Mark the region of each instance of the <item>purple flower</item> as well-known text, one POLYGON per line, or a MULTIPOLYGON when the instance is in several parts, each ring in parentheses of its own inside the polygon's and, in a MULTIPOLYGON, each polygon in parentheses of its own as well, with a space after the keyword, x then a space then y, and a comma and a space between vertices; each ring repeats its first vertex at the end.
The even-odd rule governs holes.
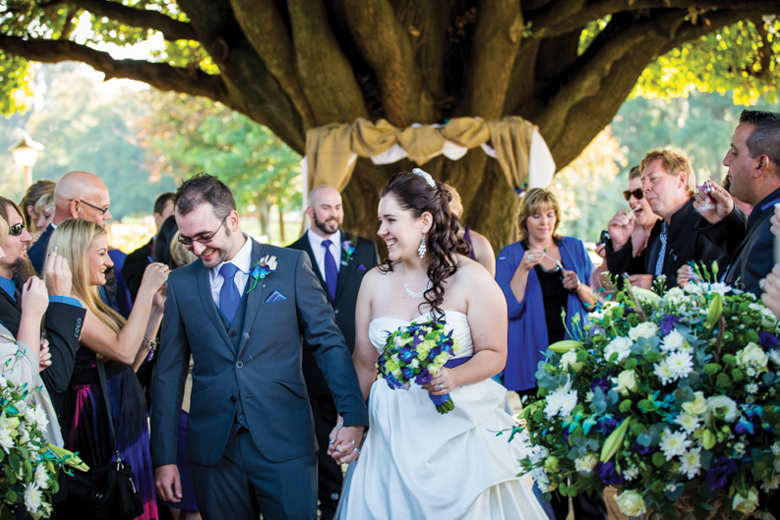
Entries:
POLYGON ((398 354, 398 359, 405 363, 409 363, 414 357, 415 351, 408 347, 404 347, 399 349, 398 354))
POLYGON ((617 427, 618 423, 611 415, 605 415, 598 419, 597 424, 595 430, 605 436, 609 435, 617 427))
POLYGON ((664 335, 668 335, 674 328, 674 323, 679 323, 680 319, 678 316, 672 315, 665 315, 660 324, 660 329, 664 335))
POLYGON ((622 485, 624 482, 622 475, 616 471, 614 460, 611 460, 606 463, 598 462, 595 466, 595 470, 603 484, 608 485, 622 485))
POLYGON ((401 368, 402 375, 403 373, 404 380, 408 381, 412 379, 414 376, 414 369, 408 366, 401 368))
POLYGON ((564 428, 562 434, 564 442, 568 445, 569 431, 569 429, 568 428, 564 428))
POLYGON ((726 457, 720 457, 712 464, 706 476, 708 482, 713 490, 719 489, 727 484, 728 476, 734 474, 737 470, 737 465, 733 459, 726 457))
POLYGON ((759 344, 766 350, 770 349, 777 345, 780 340, 774 335, 768 332, 762 332, 764 331, 758 333, 759 337, 759 344))
POLYGON ((634 444, 633 442, 634 448, 638 454, 642 455, 646 455, 654 451, 655 451, 656 448, 649 446, 646 447, 640 444, 635 440, 634 439, 634 444))
POLYGON ((597 387, 601 388, 605 394, 610 390, 611 386, 610 379, 607 377, 603 378, 595 378, 592 383, 591 388, 591 392, 597 387))

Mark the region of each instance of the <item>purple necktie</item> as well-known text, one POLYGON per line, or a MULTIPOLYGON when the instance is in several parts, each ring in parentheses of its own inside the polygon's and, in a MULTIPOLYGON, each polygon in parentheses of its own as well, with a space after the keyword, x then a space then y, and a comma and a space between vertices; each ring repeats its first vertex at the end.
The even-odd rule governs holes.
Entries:
POLYGON ((328 238, 322 242, 322 245, 325 249, 325 266, 326 284, 332 299, 335 300, 336 290, 337 286, 338 270, 333 255, 331 254, 330 247, 332 243, 328 238))

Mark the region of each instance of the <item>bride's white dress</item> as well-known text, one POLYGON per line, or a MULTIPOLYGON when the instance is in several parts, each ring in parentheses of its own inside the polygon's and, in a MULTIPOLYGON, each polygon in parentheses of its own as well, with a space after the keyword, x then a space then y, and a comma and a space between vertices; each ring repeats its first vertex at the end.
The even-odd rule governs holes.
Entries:
MULTIPOLYGON (((508 442, 508 432, 496 437, 497 432, 511 429, 515 422, 503 409, 506 391, 499 383, 489 380, 456 388, 450 393, 456 408, 445 416, 438 413, 426 390, 415 384, 408 390, 391 390, 383 378, 372 385, 369 401, 370 427, 358 460, 349 466, 337 515, 340 520, 391 519, 395 520, 514 519, 548 519, 529 486, 516 475, 522 471, 518 461, 527 457, 525 447, 518 441, 508 442)), ((466 314, 446 310, 446 330, 452 329, 460 347, 453 359, 473 356, 473 344, 466 314)), ((369 328, 370 340, 380 353, 390 332, 412 322, 392 317, 382 317, 371 321, 369 328)), ((414 321, 428 320, 428 315, 414 321)))

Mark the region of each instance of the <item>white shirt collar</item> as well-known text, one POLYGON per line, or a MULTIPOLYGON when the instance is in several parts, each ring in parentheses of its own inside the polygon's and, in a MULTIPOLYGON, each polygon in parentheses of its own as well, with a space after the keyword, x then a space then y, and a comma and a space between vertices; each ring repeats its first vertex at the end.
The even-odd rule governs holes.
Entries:
POLYGON ((327 238, 339 249, 341 248, 341 231, 339 230, 335 233, 327 237, 323 237, 314 232, 309 227, 307 233, 312 250, 321 250, 322 246, 322 242, 327 238))
MULTIPOLYGON (((253 241, 247 234, 242 232, 242 235, 247 239, 244 245, 234 257, 230 260, 228 262, 233 263, 242 273, 249 274, 251 268, 252 246, 253 241)), ((220 271, 223 264, 227 262, 223 262, 211 269, 211 275, 213 279, 220 271)))

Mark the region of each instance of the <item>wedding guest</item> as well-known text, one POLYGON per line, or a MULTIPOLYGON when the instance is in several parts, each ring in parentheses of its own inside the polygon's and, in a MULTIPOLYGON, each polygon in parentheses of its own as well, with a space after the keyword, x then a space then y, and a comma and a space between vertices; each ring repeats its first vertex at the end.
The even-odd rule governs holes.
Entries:
POLYGON ((168 217, 173 216, 173 201, 174 193, 170 192, 166 192, 158 196, 154 203, 152 216, 155 224, 155 235, 145 244, 128 255, 121 271, 131 296, 132 301, 135 300, 145 268, 149 263, 148 259, 151 255, 155 238, 160 231, 162 225, 168 217))
POLYGON ((174 216, 172 214, 163 222, 154 241, 152 248, 151 257, 152 261, 165 263, 171 270, 179 266, 175 264, 171 251, 177 239, 178 227, 174 216))
MULTIPOLYGON (((629 172, 627 189, 623 191, 623 195, 628 204, 630 210, 620 210, 619 214, 633 213, 636 224, 631 236, 632 248, 632 255, 635 264, 629 269, 633 271, 641 271, 641 254, 646 248, 652 229, 660 218, 653 211, 644 195, 642 188, 641 175, 639 166, 633 166, 629 172)), ((590 280, 595 291, 605 285, 611 286, 610 275, 619 273, 611 273, 606 262, 606 242, 597 251, 603 259, 601 266, 594 270, 590 280)), ((622 287, 622 279, 618 278, 618 285, 622 287)))
MULTIPOLYGON (((350 353, 354 352, 355 338, 355 308, 359 291, 364 275, 378 263, 378 254, 374 242, 347 232, 341 228, 344 216, 341 193, 329 185, 322 185, 313 189, 309 196, 309 205, 306 210, 312 224, 303 236, 287 247, 307 252, 314 270, 335 314, 336 324, 343 334, 350 353)), ((311 346, 304 337, 304 346, 302 367, 313 414, 318 445, 318 495, 321 520, 329 520, 333 518, 342 488, 342 473, 340 465, 327 453, 329 435, 337 418, 336 406, 321 371, 317 366, 311 346)))
POLYGON ((42 180, 34 183, 28 188, 19 204, 23 210, 26 223, 34 243, 48 226, 54 215, 54 199, 53 195, 56 184, 54 181, 46 180, 42 180))
MULTIPOLYGON (((503 378, 506 389, 517 391, 520 396, 536 395, 537 385, 535 375, 538 363, 545 358, 543 354, 549 344, 568 338, 573 316, 578 315, 582 321, 597 301, 594 291, 582 280, 589 281, 593 266, 583 242, 575 238, 559 236, 557 232, 560 222, 560 207, 556 198, 551 192, 537 188, 526 192, 518 219, 519 241, 504 248, 499 254, 496 265, 496 280, 503 291, 508 310, 508 353, 503 378)), ((581 493, 574 501, 575 519, 607 519, 606 507, 601 495, 591 498, 581 493)), ((569 512, 569 500, 556 494, 551 502, 557 520, 565 520, 569 512)))
POLYGON ((724 166, 728 166, 728 177, 731 184, 729 192, 715 184, 709 184, 709 190, 700 190, 696 197, 696 205, 703 218, 699 225, 700 232, 726 252, 731 262, 722 281, 757 295, 761 292, 758 282, 771 271, 774 263, 773 251, 774 239, 770 230, 770 219, 775 204, 780 203, 780 113, 744 110, 731 141, 731 145, 723 161, 724 166), (749 216, 734 204, 734 197, 754 207, 749 216))
MULTIPOLYGON (((469 254, 470 258, 476 261, 488 270, 493 278, 495 275, 495 254, 491 245, 486 237, 470 229, 466 224, 459 232, 459 236, 465 240, 471 248, 469 254)), ((459 218, 463 210, 461 198, 457 190, 453 186, 445 185, 452 196, 451 209, 454 215, 459 218)))
MULTIPOLYGON (((105 304, 99 295, 98 286, 106 283, 106 272, 111 266, 105 229, 93 222, 79 219, 65 219, 50 236, 48 252, 59 251, 73 268, 72 295, 87 309, 73 373, 66 417, 70 432, 65 440, 67 449, 79 452, 81 457, 90 467, 102 468, 114 459, 117 454, 130 465, 136 486, 144 507, 143 520, 156 519, 157 515, 149 443, 148 417, 142 391, 134 372, 155 347, 154 340, 161 322, 165 295, 165 283, 170 269, 156 262, 147 267, 135 305, 127 320, 105 304), (116 447, 112 443, 103 391, 108 392, 116 436, 116 447), (102 389, 96 363, 104 364, 108 388, 102 389)), ((65 509, 73 516, 74 511, 65 509)))
POLYGON ((417 168, 414 173, 396 173, 383 188, 378 211, 380 222, 378 233, 388 246, 388 261, 367 273, 361 286, 356 309, 356 344, 353 358, 364 396, 369 401, 370 427, 361 447, 335 441, 328 451, 350 464, 337 516, 340 520, 380 518, 417 519, 509 519, 526 520, 547 518, 529 486, 519 476, 519 460, 528 456, 523 445, 502 440, 494 434, 517 424, 503 409, 506 390, 490 378, 501 370, 506 356, 506 308, 499 289, 486 270, 468 257, 465 245, 457 236, 460 224, 449 208, 451 197, 445 186, 417 168), (377 355, 384 350, 389 333, 410 324, 437 320, 459 344, 454 357, 425 385, 412 384, 408 391, 393 391, 384 380, 377 380, 377 355), (446 415, 438 414, 430 397, 449 394, 456 407, 446 415))
POLYGON ((661 218, 652 228, 646 247, 636 259, 633 255, 634 247, 632 236, 637 224, 637 219, 633 214, 619 213, 607 224, 611 239, 607 244, 607 267, 610 272, 620 275, 627 272, 631 285, 650 289, 657 277, 665 276, 665 288, 677 287, 677 273, 680 267, 692 261, 701 262, 709 267, 714 260, 725 266, 726 259, 724 253, 703 236, 695 232, 700 216, 694 207, 695 177, 690 160, 683 153, 670 150, 655 150, 647 153, 640 164, 641 179, 643 195, 653 212, 661 218))

